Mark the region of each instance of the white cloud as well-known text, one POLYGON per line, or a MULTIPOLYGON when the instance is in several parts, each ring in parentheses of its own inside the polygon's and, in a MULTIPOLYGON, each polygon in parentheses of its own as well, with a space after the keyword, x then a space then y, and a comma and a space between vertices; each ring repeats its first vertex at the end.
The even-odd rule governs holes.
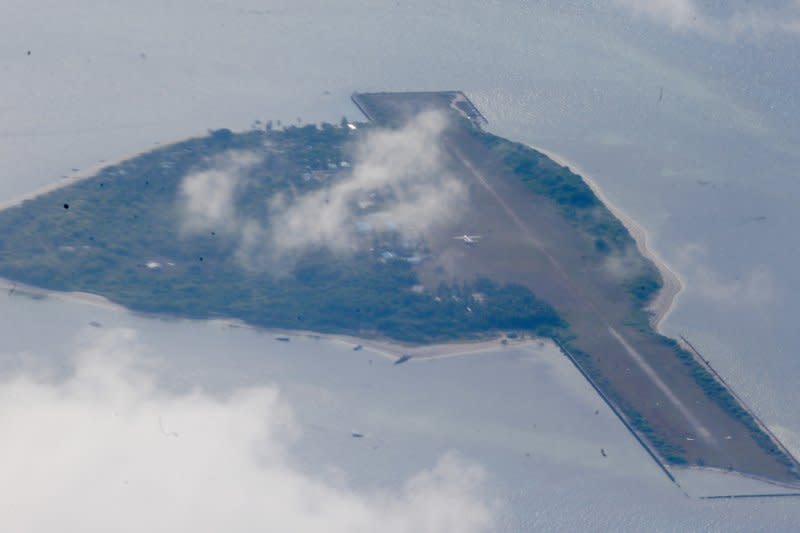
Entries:
POLYGON ((645 272, 645 260, 635 245, 629 245, 622 250, 609 252, 604 259, 602 266, 605 273, 614 280, 618 282, 623 282, 628 281, 645 272))
POLYGON ((29 532, 170 531, 216 532, 220 531, 431 532, 448 531, 471 532, 491 529, 494 508, 482 495, 483 470, 452 455, 444 455, 435 466, 412 477, 401 486, 379 490, 359 490, 343 485, 334 485, 294 468, 290 448, 302 430, 277 388, 267 386, 237 390, 222 399, 197 389, 187 393, 168 392, 157 387, 153 361, 144 357, 131 330, 108 330, 84 346, 75 356, 73 372, 59 380, 44 380, 24 371, 0 381, 0 427, 5 428, 0 444, 0 469, 3 473, 0 530, 29 532))
POLYGON ((693 26, 697 21, 699 14, 692 0, 613 0, 616 5, 627 8, 633 12, 635 16, 645 17, 667 25, 675 29, 681 29, 693 26))
POLYGON ((356 239, 354 220, 357 211, 356 202, 367 198, 370 193, 378 193, 387 200, 377 215, 391 221, 403 237, 414 238, 434 226, 448 221, 466 196, 466 187, 445 169, 440 146, 440 137, 447 124, 446 115, 438 112, 426 112, 417 116, 399 130, 379 129, 371 131, 356 148, 353 168, 349 175, 331 185, 294 198, 278 195, 270 200, 270 228, 262 231, 260 236, 251 223, 240 251, 240 257, 245 263, 258 264, 294 255, 310 247, 323 246, 337 252, 345 252, 355 247, 356 239))
POLYGON ((654 22, 665 25, 675 30, 692 31, 714 39, 731 40, 743 37, 760 37, 771 33, 800 34, 800 1, 786 2, 782 6, 773 8, 751 7, 736 10, 731 14, 725 17, 714 16, 701 10, 694 0, 613 0, 615 5, 628 10, 636 17, 649 19, 654 22))
POLYGON ((183 178, 180 187, 180 207, 182 211, 182 224, 181 231, 185 234, 203 233, 210 231, 229 233, 236 231, 238 220, 235 208, 236 195, 240 192, 244 184, 241 173, 244 169, 257 163, 259 159, 254 153, 239 151, 230 151, 214 158, 207 169, 190 173, 183 178))
POLYGON ((680 271, 685 273, 691 284, 691 290, 696 292, 712 302, 727 306, 749 306, 766 304, 774 299, 776 292, 773 277, 766 266, 761 265, 756 267, 749 272, 733 279, 726 279, 707 265, 707 251, 704 246, 696 244, 688 244, 681 249, 678 254, 676 265, 680 271))
POLYGON ((236 257, 243 266, 252 269, 270 268, 280 270, 310 247, 325 247, 337 253, 351 252, 357 245, 356 218, 362 214, 357 206, 359 200, 368 200, 371 194, 378 194, 385 200, 373 209, 371 216, 386 222, 404 238, 415 240, 437 225, 448 222, 466 200, 467 187, 447 169, 440 144, 441 134, 447 126, 447 115, 439 112, 423 112, 399 129, 372 129, 355 148, 353 165, 348 173, 325 186, 295 197, 288 192, 264 199, 266 219, 244 216, 236 211, 236 195, 247 194, 247 184, 240 176, 242 170, 255 162, 252 155, 228 155, 214 164, 211 169, 186 176, 181 185, 183 233, 201 232, 215 229, 227 232, 237 243, 236 257))

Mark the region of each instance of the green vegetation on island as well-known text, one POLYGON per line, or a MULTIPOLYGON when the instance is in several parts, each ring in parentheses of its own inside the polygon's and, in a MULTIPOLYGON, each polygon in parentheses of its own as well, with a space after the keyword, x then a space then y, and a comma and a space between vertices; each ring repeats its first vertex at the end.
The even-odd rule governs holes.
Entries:
MULTIPOLYGON (((374 123, 271 127, 236 133, 226 129, 163 147, 107 167, 91 177, 0 212, 0 276, 45 289, 96 293, 135 311, 188 318, 232 318, 257 326, 387 338, 412 343, 484 338, 504 333, 520 332, 555 339, 600 392, 665 462, 733 468, 734 457, 739 468, 783 479, 797 477, 796 464, 717 378, 693 355, 653 329, 648 305, 664 284, 657 267, 639 252, 627 228, 607 209, 581 177, 530 147, 482 131, 482 116, 459 92, 435 93, 379 93, 354 95, 354 100, 374 123), (462 148, 473 165, 498 176, 493 185, 502 188, 541 236, 552 230, 558 259, 536 250, 524 227, 501 253, 480 245, 469 252, 467 265, 483 267, 434 283, 444 266, 431 258, 454 246, 455 225, 427 240, 409 241, 391 227, 371 227, 369 215, 382 215, 381 202, 392 202, 392 191, 375 190, 355 211, 362 218, 350 221, 357 239, 346 253, 319 245, 305 246, 278 269, 243 265, 237 240, 230 238, 231 226, 249 219, 272 231, 270 198, 293 200, 330 190, 350 175, 357 146, 377 127, 401 127, 405 118, 429 108, 446 109, 453 119, 447 142, 459 147, 448 152, 450 171, 458 166, 462 148), (723 431, 751 437, 757 453, 746 447, 727 453, 685 437, 697 428, 687 427, 684 414, 659 407, 665 400, 646 378, 629 379, 631 362, 609 334, 621 331, 659 371, 665 372, 678 392, 693 395, 693 405, 704 401, 706 413, 719 408, 718 422, 723 431), (247 188, 235 194, 237 218, 203 228, 185 232, 186 214, 181 200, 187 175, 233 171, 247 188), (544 283, 562 283, 545 301, 531 291, 544 283), (528 207, 535 202, 542 214, 528 207)), ((493 225, 497 200, 484 198, 461 207, 473 224, 493 225)), ((501 230, 512 234, 514 223, 501 230)))
POLYGON ((188 235, 181 234, 180 184, 185 175, 215 168, 215 157, 238 152, 256 153, 264 157, 244 170, 249 192, 236 200, 239 212, 256 216, 264 211, 266 199, 280 192, 298 195, 336 180, 346 169, 350 146, 368 127, 352 130, 344 124, 256 130, 238 133, 218 129, 207 136, 165 146, 101 170, 96 176, 32 199, 0 213, 0 225, 8 229, 0 239, 0 276, 51 290, 93 292, 136 311, 192 318, 226 317, 269 328, 287 328, 383 337, 414 343, 482 337, 511 329, 548 337, 567 326, 554 310, 521 285, 500 285, 483 278, 422 292, 410 257, 414 252, 376 237, 372 251, 337 255, 324 248, 311 248, 297 258, 290 271, 279 274, 243 268, 235 258, 235 243, 220 230, 188 235))
MULTIPOLYGON (((472 129, 472 134, 479 138, 489 149, 496 153, 521 181, 533 192, 551 199, 567 220, 574 224, 583 232, 592 237, 595 249, 602 254, 623 253, 636 263, 637 274, 626 281, 626 289, 633 298, 633 311, 640 311, 647 305, 663 286, 660 273, 651 261, 637 253, 628 253, 637 246, 627 229, 597 197, 583 179, 568 168, 557 164, 552 159, 524 144, 512 142, 479 129, 472 129)), ((639 319, 649 320, 645 313, 637 313, 639 319)))

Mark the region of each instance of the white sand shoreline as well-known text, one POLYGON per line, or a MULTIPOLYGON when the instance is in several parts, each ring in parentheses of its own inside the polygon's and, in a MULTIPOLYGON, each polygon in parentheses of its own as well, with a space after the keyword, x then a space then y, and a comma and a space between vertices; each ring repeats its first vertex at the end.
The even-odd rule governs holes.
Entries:
POLYGON ((4 278, 0 278, 0 290, 6 290, 10 296, 16 293, 34 298, 52 298, 60 300, 78 302, 95 306, 110 310, 116 311, 131 312, 128 308, 113 302, 102 296, 91 293, 76 291, 69 292, 48 290, 25 284, 4 278))
MULTIPOLYGON (((422 345, 406 345, 394 341, 362 338, 345 335, 324 334, 305 330, 283 330, 251 325, 235 319, 213 319, 200 319, 211 324, 217 323, 226 327, 250 329, 281 337, 305 337, 359 346, 395 361, 406 354, 415 359, 430 359, 477 354, 489 351, 494 351, 502 347, 518 347, 536 344, 538 346, 551 341, 537 338, 501 339, 474 341, 463 341, 422 345)), ((171 316, 139 312, 127 308, 99 295, 77 291, 70 292, 47 290, 6 279, 0 277, 0 289, 8 291, 10 295, 15 292, 36 298, 50 298, 87 304, 110 310, 136 314, 150 318, 171 319, 176 318, 171 316)), ((0 211, 17 206, 26 201, 93 177, 102 169, 150 152, 156 148, 151 147, 130 153, 114 161, 99 163, 77 174, 0 203, 0 211)), ((159 147, 180 143, 203 134, 198 134, 185 137, 159 145, 159 147)), ((181 320, 195 320, 193 319, 177 318, 181 320)))
POLYGON ((574 173, 579 175, 611 213, 620 220, 628 230, 635 241, 639 252, 652 261, 660 272, 663 279, 663 287, 647 308, 651 315, 651 324, 655 330, 661 333, 660 325, 674 309, 678 298, 685 286, 685 282, 666 262, 658 253, 647 245, 649 236, 646 229, 610 200, 590 174, 573 162, 555 153, 543 148, 531 145, 531 147, 545 155, 560 165, 567 167, 574 173))
POLYGON ((483 340, 446 342, 420 345, 409 345, 386 339, 363 338, 349 335, 321 333, 309 330, 292 330, 266 327, 249 324, 237 319, 221 318, 196 319, 136 311, 111 301, 100 295, 76 291, 72 292, 49 290, 27 285, 0 277, 0 290, 7 290, 10 296, 15 293, 33 298, 51 298, 94 306, 109 310, 141 316, 146 318, 176 321, 201 322, 229 329, 244 329, 266 334, 279 338, 295 339, 306 338, 349 345, 354 348, 358 347, 395 361, 406 355, 418 360, 424 360, 471 355, 477 355, 502 349, 535 346, 540 348, 551 342, 549 339, 525 336, 514 339, 499 337, 483 340))
POLYGON ((473 355, 505 349, 534 346, 542 348, 548 343, 553 343, 549 339, 526 336, 513 339, 503 337, 481 340, 444 342, 419 345, 408 345, 394 340, 365 338, 342 334, 329 334, 316 332, 308 330, 286 330, 270 328, 248 324, 236 319, 208 319, 207 322, 229 328, 242 328, 286 338, 309 338, 349 345, 355 349, 359 346, 363 349, 376 353, 389 359, 396 360, 406 355, 413 359, 422 360, 429 360, 450 357, 473 355))
POLYGON ((123 162, 148 153, 154 150, 193 139, 204 135, 204 133, 197 133, 197 134, 184 137, 165 143, 160 143, 145 149, 134 151, 112 161, 106 161, 100 162, 76 173, 72 176, 62 178, 55 182, 43 186, 13 198, 0 202, 0 211, 14 207, 19 205, 26 201, 51 192, 70 186, 93 177, 104 168, 117 165, 123 162))
MULTIPOLYGON (((661 273, 664 285, 648 308, 652 314, 651 323, 656 330, 660 331, 659 325, 673 309, 677 298, 684 288, 683 281, 656 252, 647 246, 648 235, 645 229, 616 205, 611 202, 591 176, 578 165, 556 153, 537 146, 531 146, 557 163, 570 169, 581 177, 610 211, 619 219, 632 235, 640 252, 653 261, 661 273)), ((458 343, 442 345, 429 345, 430 351, 421 349, 429 347, 404 346, 398 343, 385 342, 346 336, 318 334, 314 332, 284 331, 256 327, 257 329, 290 336, 301 334, 367 346, 376 351, 397 359, 401 355, 415 353, 414 357, 427 358, 458 355, 485 351, 489 345, 495 346, 500 341, 458 343), (440 348, 448 346, 443 352, 440 348)), ((130 153, 114 161, 100 163, 82 171, 76 175, 45 186, 7 201, 0 203, 1 211, 21 204, 25 201, 93 177, 102 169, 150 152, 155 148, 150 147, 130 153)), ((0 287, 9 290, 17 289, 34 295, 64 299, 101 306, 109 309, 130 311, 128 309, 101 296, 89 293, 75 292, 47 291, 0 278, 0 287)), ((195 138, 202 133, 181 138, 159 146, 167 146, 195 138)), ((252 327, 237 321, 229 321, 230 325, 236 327, 252 327)), ((543 342, 537 339, 529 342, 543 342)))

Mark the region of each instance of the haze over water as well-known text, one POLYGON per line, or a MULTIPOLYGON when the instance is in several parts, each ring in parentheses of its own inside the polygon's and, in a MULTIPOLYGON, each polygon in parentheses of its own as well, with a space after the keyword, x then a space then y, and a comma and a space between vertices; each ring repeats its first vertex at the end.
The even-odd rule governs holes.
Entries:
MULTIPOLYGON (((790 448, 800 452, 800 409, 795 409, 800 343, 796 333, 799 249, 793 245, 800 156, 797 34, 762 23, 761 29, 736 29, 725 21, 749 9, 744 2, 717 12, 698 11, 702 25, 673 18, 668 9, 653 19, 622 2, 602 10, 586 9, 579 3, 512 4, 340 3, 330 7, 300 3, 196 2, 116 4, 83 2, 78 8, 52 3, 7 2, 0 18, 0 71, 7 82, 0 87, 0 201, 8 200, 96 164, 214 128, 247 129, 255 119, 312 122, 363 119, 349 101, 351 91, 462 89, 474 100, 496 134, 552 150, 588 171, 613 201, 649 230, 650 242, 687 284, 663 330, 687 336, 790 448)), ((144 351, 168 360, 158 374, 169 391, 200 384, 221 392, 260 381, 284 391, 304 433, 293 452, 302 472, 320 473, 333 464, 359 489, 378 482, 395 486, 451 448, 488 469, 490 491, 509 501, 503 512, 515 526, 619 527, 789 529, 800 520, 797 500, 710 503, 688 500, 662 475, 558 354, 513 354, 437 361, 369 374, 371 354, 354 354, 350 348, 303 343, 277 347, 270 337, 198 324, 176 324, 133 318, 72 303, 30 301, 15 297, 1 300, 7 367, 25 366, 26 357, 56 361, 77 350, 74 339, 94 339, 115 325, 133 328, 148 346, 144 351), (337 397, 338 411, 302 392, 311 389, 337 397), (369 438, 382 439, 384 454, 367 455, 369 438), (104 329, 85 326, 91 319, 104 323, 104 329), (366 440, 349 436, 360 430, 369 434, 366 440)), ((789 21, 796 9, 769 5, 789 21)))

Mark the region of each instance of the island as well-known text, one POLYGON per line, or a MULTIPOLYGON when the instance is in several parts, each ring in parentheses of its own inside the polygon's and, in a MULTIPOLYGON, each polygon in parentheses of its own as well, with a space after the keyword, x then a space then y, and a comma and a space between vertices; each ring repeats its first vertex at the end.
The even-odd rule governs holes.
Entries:
POLYGON ((136 312, 197 319, 226 318, 273 330, 302 330, 419 345, 447 341, 536 337, 553 339, 669 477, 673 468, 698 467, 735 472, 795 488, 800 480, 800 465, 686 341, 660 335, 656 326, 670 300, 664 270, 583 178, 536 149, 488 133, 485 118, 461 91, 441 92, 355 93, 353 99, 368 121, 341 120, 339 124, 283 125, 268 121, 242 133, 223 129, 146 152, 0 211, 0 276, 18 283, 51 290, 96 294, 136 312))

